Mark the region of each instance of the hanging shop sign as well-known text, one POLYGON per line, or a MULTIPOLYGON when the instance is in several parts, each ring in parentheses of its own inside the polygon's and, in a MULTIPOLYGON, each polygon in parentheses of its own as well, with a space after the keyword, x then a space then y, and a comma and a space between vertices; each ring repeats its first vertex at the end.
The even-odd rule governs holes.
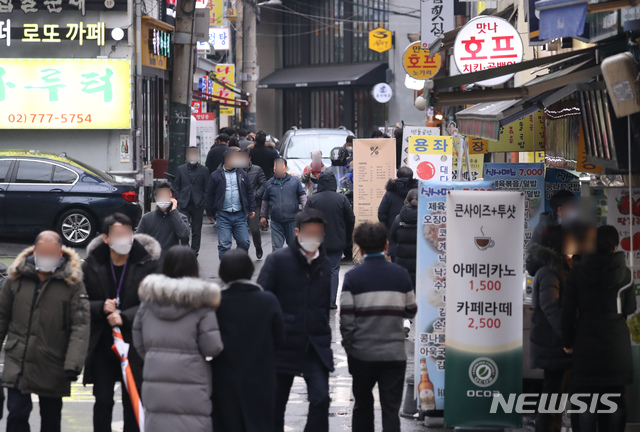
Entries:
POLYGON ((58 14, 69 11, 78 11, 84 16, 87 10, 96 11, 127 11, 127 2, 123 0, 0 0, 0 16, 7 14, 17 14, 21 15, 42 12, 46 11, 50 14, 58 14))
POLYGON ((230 32, 229 27, 213 27, 209 29, 209 43, 214 50, 230 50, 230 32))
POLYGON ((382 28, 377 28, 371 31, 370 31, 368 35, 369 49, 380 53, 385 52, 391 49, 393 45, 393 36, 392 32, 386 29, 382 28))
POLYGON ((413 78, 423 80, 433 78, 440 70, 442 63, 441 57, 438 52, 431 58, 429 49, 422 49, 420 42, 414 42, 407 47, 403 55, 403 65, 406 72, 413 78))
MULTIPOLYGON (((233 87, 235 80, 235 64, 217 64, 215 70, 215 78, 230 87, 233 87)), ((236 94, 226 87, 214 82, 213 83, 213 87, 211 93, 212 95, 228 99, 234 99, 236 94)), ((235 107, 221 106, 220 109, 220 115, 234 115, 235 111, 235 107)), ((230 101, 221 100, 221 102, 233 103, 230 101)))
POLYGON ((409 138, 408 153, 408 165, 414 172, 414 174, 418 179, 426 181, 452 181, 452 166, 454 147, 457 143, 451 136, 412 136, 409 138))
POLYGON ((542 110, 515 121, 507 125, 500 127, 499 139, 495 141, 491 140, 486 141, 477 138, 473 138, 470 143, 470 153, 483 152, 493 153, 502 152, 533 152, 544 151, 544 139, 545 129, 544 116, 542 110))
POLYGON ((123 59, 0 59, 0 128, 9 129, 129 129, 131 124, 131 86, 130 61, 123 59))
POLYGON ((445 33, 455 28, 454 6, 454 2, 447 0, 421 0, 421 48, 426 49, 441 36, 445 33))
POLYGON ((469 154, 485 154, 489 153, 488 148, 488 141, 484 139, 473 137, 468 137, 469 147, 469 154))
POLYGON ((374 86, 372 92, 374 98, 377 102, 381 103, 385 103, 389 102, 392 97, 393 93, 392 89, 390 85, 386 83, 379 83, 374 86))
MULTIPOLYGON (((471 20, 459 31, 454 44, 454 57, 456 65, 460 72, 465 74, 522 62, 524 49, 522 40, 516 28, 511 25, 507 20, 492 16, 480 16, 471 20)), ((512 78, 514 74, 510 74, 480 82, 476 83, 483 86, 494 86, 502 84, 512 78)))
POLYGON ((522 394, 523 297, 522 293, 524 244, 513 239, 522 239, 525 219, 525 198, 521 192, 502 192, 452 191, 447 194, 446 206, 447 240, 446 273, 447 278, 446 303, 446 361, 445 378, 447 401, 444 412, 445 422, 449 426, 469 428, 496 428, 519 427, 523 417, 514 410, 507 413, 500 409, 492 412, 492 403, 496 394, 508 400, 510 395, 522 394))
POLYGON ((420 375, 415 374, 415 387, 418 391, 417 404, 421 411, 443 410, 445 403, 445 356, 446 352, 445 335, 446 321, 447 275, 446 263, 447 259, 447 229, 446 202, 447 192, 451 190, 490 190, 491 182, 480 181, 476 182, 428 182, 422 181, 419 186, 418 215, 417 259, 416 298, 418 310, 415 320, 416 333, 414 362, 416 371, 421 370, 420 375), (423 380, 425 384, 432 383, 423 388, 423 380))
POLYGON ((142 17, 142 65, 159 69, 167 70, 169 64, 169 60, 172 56, 172 45, 171 37, 174 27, 161 21, 148 17, 142 17))
POLYGON ((215 26, 219 26, 223 25, 224 13, 224 0, 206 0, 206 7, 208 7, 210 11, 210 25, 215 26))

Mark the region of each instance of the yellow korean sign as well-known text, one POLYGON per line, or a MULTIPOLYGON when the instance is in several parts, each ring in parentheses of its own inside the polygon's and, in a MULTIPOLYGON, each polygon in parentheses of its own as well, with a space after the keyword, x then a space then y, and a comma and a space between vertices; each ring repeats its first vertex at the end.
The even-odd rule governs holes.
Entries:
POLYGON ((119 59, 0 59, 0 129, 129 129, 131 125, 131 88, 130 61, 119 59))
POLYGON ((452 181, 461 180, 477 180, 483 177, 484 159, 484 154, 470 154, 469 157, 470 165, 469 163, 470 173, 467 169, 467 156, 465 155, 461 162, 457 150, 457 148, 452 157, 452 165, 453 169, 452 176, 452 181), (460 178, 459 172, 462 172, 462 178, 460 178))
POLYGON ((497 152, 521 152, 544 151, 544 120, 542 112, 536 112, 501 128, 499 139, 496 141, 488 140, 488 151, 492 153, 497 152))
MULTIPOLYGON (((235 80, 235 64, 217 64, 215 70, 215 78, 231 87, 233 87, 235 80)), ((235 93, 232 92, 227 88, 219 84, 214 81, 212 95, 218 97, 229 99, 234 99, 235 93)), ((235 108, 221 105, 220 108, 220 115, 235 115, 235 108)), ((233 101, 219 99, 220 103, 233 103, 233 101)))
POLYGON ((208 0, 207 6, 210 10, 210 25, 218 26, 223 25, 224 13, 223 4, 225 0, 208 0))
POLYGON ((488 141, 484 139, 473 137, 469 137, 468 140, 469 154, 488 154, 488 141))
POLYGON ((405 51, 403 57, 403 65, 406 72, 412 77, 419 80, 424 80, 432 78, 437 74, 441 67, 442 61, 438 52, 432 57, 430 57, 430 50, 421 48, 421 43, 418 41, 409 45, 405 51))
POLYGON ((388 51, 392 48, 393 42, 392 32, 383 28, 378 28, 369 32, 368 37, 369 45, 369 49, 380 53, 388 51))
POLYGON ((435 155, 449 155, 453 154, 454 140, 449 136, 410 136, 409 139, 408 153, 422 155, 422 154, 435 155))

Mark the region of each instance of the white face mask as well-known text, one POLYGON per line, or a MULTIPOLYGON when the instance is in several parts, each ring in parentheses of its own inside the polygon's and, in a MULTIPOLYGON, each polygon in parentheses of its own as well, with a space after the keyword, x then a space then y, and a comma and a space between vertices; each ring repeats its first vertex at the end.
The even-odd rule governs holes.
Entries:
POLYGON ((304 251, 308 252, 309 253, 313 253, 317 252, 322 242, 320 239, 315 239, 311 238, 309 239, 299 239, 300 245, 304 251))
POLYGON ((128 255, 132 247, 133 241, 133 237, 123 237, 121 238, 115 239, 109 242, 109 246, 116 254, 123 255, 128 255))
POLYGON ((197 158, 190 158, 189 160, 188 158, 188 163, 194 165, 198 163, 199 161, 199 159, 197 158))
POLYGON ((169 201, 159 201, 155 203, 160 210, 165 210, 169 208, 170 207, 172 203, 169 201))
POLYGON ((43 273, 52 273, 60 266, 61 257, 39 256, 35 254, 35 262, 36 270, 43 273))

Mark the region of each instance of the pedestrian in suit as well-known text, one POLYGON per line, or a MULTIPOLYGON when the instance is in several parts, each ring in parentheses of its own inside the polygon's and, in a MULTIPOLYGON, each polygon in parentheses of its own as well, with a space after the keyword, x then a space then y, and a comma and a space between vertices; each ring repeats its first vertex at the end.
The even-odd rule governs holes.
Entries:
POLYGON ((187 162, 179 167, 173 184, 177 198, 179 211, 188 217, 191 227, 191 248, 198 255, 201 242, 201 235, 205 205, 205 196, 209 175, 208 169, 200 163, 200 150, 196 147, 189 147, 186 154, 187 162))

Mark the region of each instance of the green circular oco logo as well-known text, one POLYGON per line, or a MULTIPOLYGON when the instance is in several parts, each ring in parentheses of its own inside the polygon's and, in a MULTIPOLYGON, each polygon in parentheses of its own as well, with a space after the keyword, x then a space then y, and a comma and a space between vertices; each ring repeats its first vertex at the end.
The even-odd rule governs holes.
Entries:
POLYGON ((498 368, 496 363, 492 359, 485 357, 474 359, 469 368, 469 376, 472 382, 479 387, 488 387, 494 384, 498 377, 498 368))

